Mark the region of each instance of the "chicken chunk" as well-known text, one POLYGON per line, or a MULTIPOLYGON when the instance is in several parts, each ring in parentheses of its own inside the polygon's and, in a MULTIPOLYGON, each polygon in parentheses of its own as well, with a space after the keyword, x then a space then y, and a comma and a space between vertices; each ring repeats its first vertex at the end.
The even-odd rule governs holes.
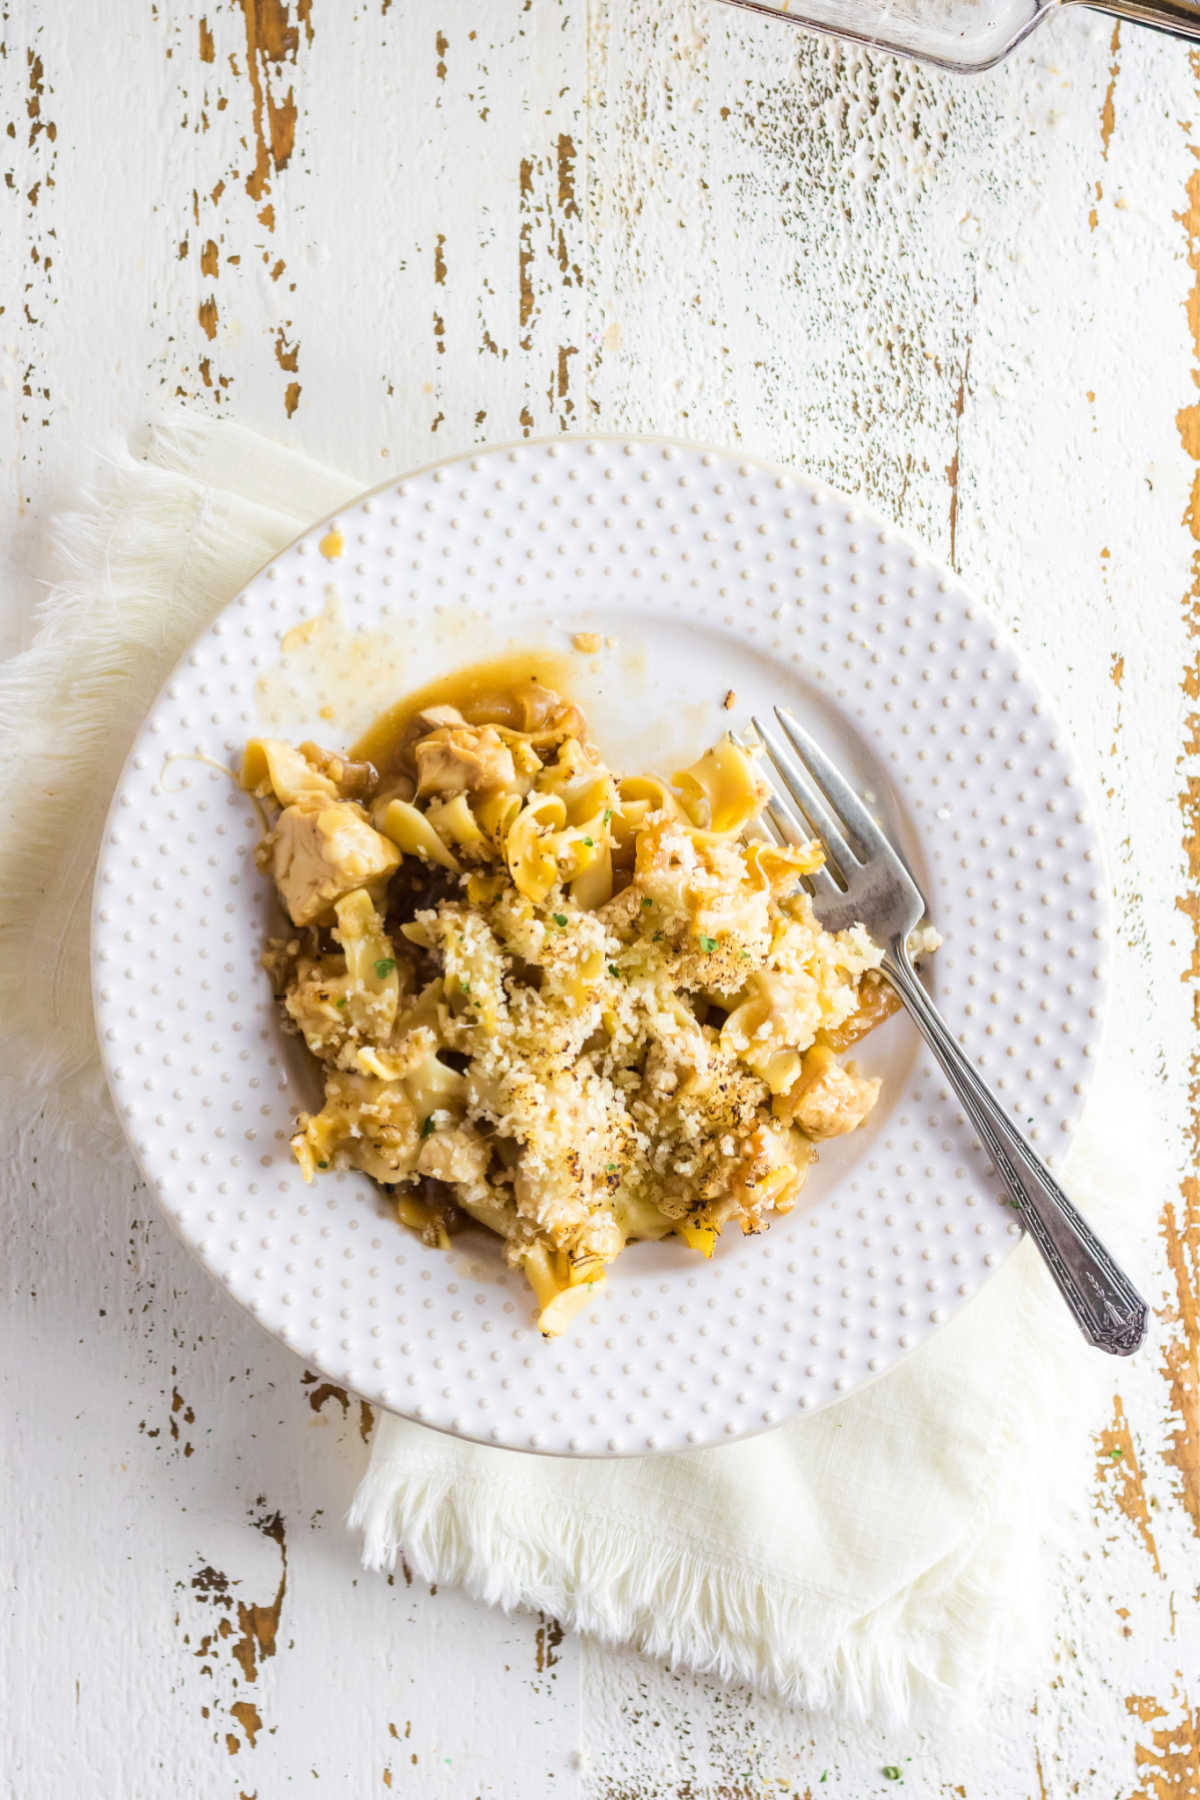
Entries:
POLYGON ((407 719, 392 747, 388 761, 390 769, 411 774, 415 773, 414 747, 422 739, 438 729, 452 726, 465 727, 467 722, 458 708, 443 702, 421 708, 407 719))
POLYGON ((846 1134, 860 1126, 874 1105, 881 1087, 880 1080, 865 1077, 838 1063, 832 1050, 824 1045, 815 1045, 805 1053, 799 1078, 786 1093, 777 1097, 775 1105, 776 1114, 796 1126, 810 1138, 818 1141, 846 1134))
POLYGON ((340 898, 354 890, 388 878, 400 864, 401 858, 396 847, 372 827, 359 805, 313 795, 284 809, 269 840, 272 872, 281 897, 294 924, 304 926, 326 915, 340 898))
POLYGON ((417 742, 413 751, 418 777, 419 795, 485 792, 512 786, 516 783, 516 772, 511 751, 494 726, 447 725, 439 727, 417 742))
POLYGON ((470 1122, 431 1130, 427 1120, 424 1129, 427 1134, 423 1139, 417 1160, 417 1172, 448 1184, 461 1185, 468 1189, 486 1190, 486 1174, 491 1153, 490 1146, 470 1122))
POLYGON ((467 726, 467 720, 458 708, 448 703, 436 703, 423 708, 413 714, 405 729, 402 741, 409 749, 418 739, 437 729, 448 726, 467 726))
POLYGON ((360 1169, 381 1183, 394 1183, 413 1172, 420 1146, 418 1118, 404 1083, 377 1079, 356 1073, 334 1070, 326 1077, 324 1106, 316 1115, 301 1114, 291 1147, 308 1181, 316 1170, 335 1162, 360 1169))

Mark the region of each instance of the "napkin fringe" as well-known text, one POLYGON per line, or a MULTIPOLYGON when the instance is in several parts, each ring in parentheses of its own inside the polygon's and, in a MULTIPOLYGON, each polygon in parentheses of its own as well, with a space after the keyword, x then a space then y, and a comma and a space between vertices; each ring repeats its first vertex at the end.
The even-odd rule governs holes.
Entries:
POLYGON ((835 1710, 844 1718, 885 1722, 943 1716, 947 1700, 960 1709, 994 1678, 999 1660, 1011 1668, 1045 1651, 1045 1619, 1033 1604, 1014 1620, 999 1604, 1013 1582, 1028 1595, 1028 1584, 1015 1575, 1012 1542, 982 1519, 970 1545, 956 1545, 952 1574, 936 1569, 859 1619, 825 1652, 813 1652, 812 1588, 802 1591, 772 1570, 768 1586, 753 1568, 715 1561, 710 1548, 664 1534, 654 1545, 623 1521, 598 1516, 595 1509, 546 1508, 533 1518, 519 1496, 438 1468, 407 1467, 399 1484, 394 1463, 376 1460, 361 1483, 347 1521, 363 1533, 363 1567, 391 1573, 398 1566, 430 1583, 457 1585, 486 1605, 543 1612, 563 1626, 610 1645, 628 1645, 672 1667, 743 1684, 783 1704, 835 1710))

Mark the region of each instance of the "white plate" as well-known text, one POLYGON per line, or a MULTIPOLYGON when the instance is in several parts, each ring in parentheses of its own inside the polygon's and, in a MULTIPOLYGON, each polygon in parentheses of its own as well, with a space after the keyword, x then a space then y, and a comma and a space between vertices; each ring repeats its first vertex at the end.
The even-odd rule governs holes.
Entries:
POLYGON ((99 1030, 111 1090, 142 1169, 185 1240, 239 1301, 324 1375, 397 1412, 487 1443, 575 1454, 633 1453, 734 1439, 830 1402, 881 1371, 950 1316, 1004 1258, 1018 1235, 952 1098, 903 1017, 867 1039, 859 1060, 886 1076, 885 1094, 867 1129, 824 1150, 801 1210, 754 1239, 727 1232, 711 1265, 674 1243, 632 1247, 569 1337, 544 1342, 531 1325, 528 1291, 482 1232, 439 1254, 405 1232, 367 1178, 344 1172, 306 1186, 286 1147, 296 1111, 318 1091, 303 1048, 281 1032, 259 959, 272 900, 251 856, 260 827, 249 802, 221 769, 264 724, 343 745, 388 696, 505 646, 565 646, 574 630, 611 635, 616 645, 579 663, 578 692, 616 766, 672 765, 772 700, 790 704, 857 773, 913 859, 945 943, 931 967, 935 992, 964 1043, 1051 1161, 1061 1156, 1079 1110, 1101 1003, 1103 905, 1095 846, 1055 723, 985 613, 927 556, 845 497, 760 464, 663 441, 566 438, 476 454, 389 483, 336 515, 345 552, 327 561, 317 525, 261 572, 184 657, 152 710, 123 774, 106 829, 94 899, 94 979, 99 1030), (344 619, 281 653, 281 635, 320 612, 332 584, 344 619))

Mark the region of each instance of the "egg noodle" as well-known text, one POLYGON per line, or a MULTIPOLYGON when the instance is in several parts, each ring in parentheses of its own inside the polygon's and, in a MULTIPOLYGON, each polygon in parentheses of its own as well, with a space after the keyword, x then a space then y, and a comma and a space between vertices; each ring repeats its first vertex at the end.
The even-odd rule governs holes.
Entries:
POLYGON ((583 715, 535 675, 514 676, 494 692, 477 681, 459 706, 436 702, 398 710, 396 731, 372 746, 374 760, 261 738, 246 745, 241 782, 273 810, 258 862, 272 875, 292 928, 263 955, 287 1023, 323 1067, 324 1105, 300 1118, 291 1147, 307 1178, 330 1167, 362 1169, 392 1197, 400 1220, 435 1245, 474 1219, 503 1238, 507 1257, 532 1283, 542 1332, 561 1332, 629 1240, 675 1237, 705 1257, 730 1222, 752 1234, 795 1206, 819 1142, 860 1126, 880 1087, 840 1055, 894 1005, 877 973, 882 954, 860 925, 833 935, 818 924, 801 878, 824 859, 817 842, 780 846, 753 831, 766 794, 751 754, 727 737, 673 777, 613 774, 592 745, 583 715))

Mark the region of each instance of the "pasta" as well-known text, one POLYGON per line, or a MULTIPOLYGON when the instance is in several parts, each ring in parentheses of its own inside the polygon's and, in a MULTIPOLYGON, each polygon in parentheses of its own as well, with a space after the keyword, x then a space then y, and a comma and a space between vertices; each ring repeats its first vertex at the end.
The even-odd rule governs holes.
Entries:
POLYGON ((501 1236, 508 1260, 528 1277, 543 1332, 561 1332, 597 1288, 627 1241, 673 1237, 705 1257, 728 1226, 753 1234, 795 1206, 820 1142, 859 1127, 874 1105, 881 1085, 841 1058, 892 1006, 877 971, 882 954, 860 925, 833 935, 818 924, 802 881, 823 859, 818 843, 779 847, 753 831, 766 793, 751 755, 728 737, 674 776, 614 775, 598 755, 579 711, 539 679, 510 672, 491 686, 477 670, 460 688, 461 705, 435 700, 393 710, 354 756, 262 739, 246 745, 242 783, 273 810, 258 862, 272 876, 291 925, 264 953, 287 1028, 300 1034, 324 1071, 324 1104, 300 1118, 291 1147, 308 1180, 330 1166, 362 1169, 390 1194, 400 1221, 439 1246, 473 1220, 501 1236))

